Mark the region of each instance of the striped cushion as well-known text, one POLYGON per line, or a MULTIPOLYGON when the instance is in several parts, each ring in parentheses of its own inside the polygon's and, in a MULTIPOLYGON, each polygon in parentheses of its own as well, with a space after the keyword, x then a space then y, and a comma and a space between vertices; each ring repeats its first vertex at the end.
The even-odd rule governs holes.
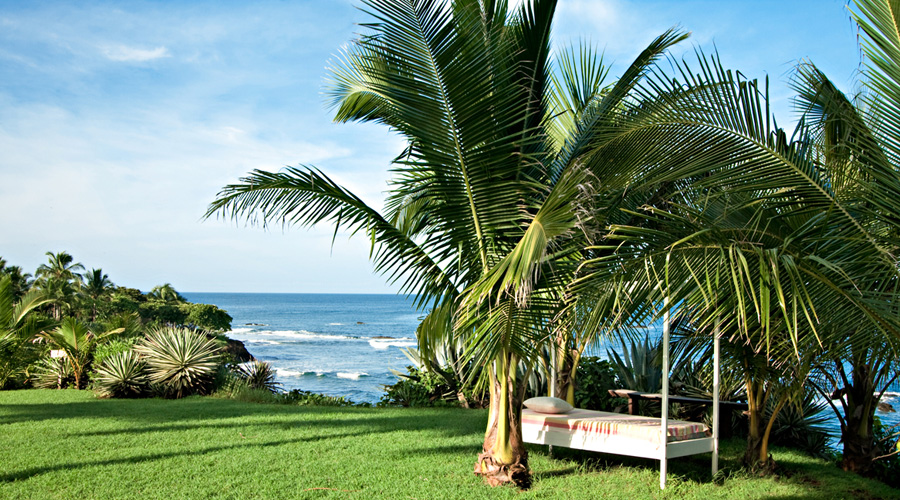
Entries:
MULTIPOLYGON (((553 431, 575 433, 582 433, 589 436, 605 437, 610 436, 621 436, 650 441, 659 441, 661 419, 657 418, 579 409, 574 409, 567 413, 558 415, 538 413, 523 408, 522 417, 523 426, 534 425, 553 431)), ((671 442, 706 437, 710 435, 708 427, 701 423, 673 420, 668 420, 667 442, 671 442)))

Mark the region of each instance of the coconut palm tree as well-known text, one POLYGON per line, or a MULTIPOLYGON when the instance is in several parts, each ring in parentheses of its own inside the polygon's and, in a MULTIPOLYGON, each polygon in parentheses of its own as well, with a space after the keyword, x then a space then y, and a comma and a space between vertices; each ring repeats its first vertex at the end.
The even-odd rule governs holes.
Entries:
POLYGON ((146 295, 150 298, 160 300, 166 302, 185 302, 184 297, 180 295, 170 283, 164 283, 166 284, 154 286, 146 295))
POLYGON ((11 277, 11 285, 14 297, 17 300, 21 299, 31 286, 31 280, 32 276, 28 273, 24 273, 20 266, 8 266, 6 261, 0 256, 0 276, 5 275, 11 277))
POLYGON ((111 291, 115 285, 109 279, 108 275, 102 272, 102 269, 93 269, 84 276, 84 280, 82 288, 82 292, 88 299, 91 303, 91 321, 95 321, 97 313, 97 302, 101 296, 111 291))
POLYGON ((73 299, 82 278, 80 271, 84 271, 84 265, 74 262, 74 258, 66 252, 53 253, 47 251, 48 263, 40 265, 37 270, 35 284, 43 290, 47 296, 52 298, 52 314, 56 322, 60 320, 64 309, 71 308, 73 299))
POLYGON ((511 15, 505 1, 456 0, 449 5, 435 0, 372 0, 364 2, 375 21, 365 26, 372 32, 358 39, 334 68, 330 93, 338 121, 373 121, 386 124, 407 139, 407 149, 394 161, 394 176, 383 214, 312 167, 288 168, 278 174, 258 170, 222 190, 207 212, 264 224, 311 225, 323 222, 370 238, 376 269, 432 310, 418 333, 421 350, 452 336, 467 346, 466 357, 482 367, 491 396, 491 410, 482 451, 474 469, 494 484, 510 482, 526 487, 531 480, 520 429, 521 405, 528 377, 566 304, 562 300, 584 245, 566 243, 579 240, 575 205, 587 185, 578 159, 601 131, 613 126, 620 107, 648 66, 668 47, 686 36, 670 30, 652 42, 614 85, 601 86, 606 71, 590 49, 573 50, 570 64, 584 64, 583 70, 559 74, 561 80, 551 80, 550 26, 557 3, 552 0, 529 1, 511 15))
MULTIPOLYGON (((886 349, 895 360, 900 332, 897 319, 897 260, 900 213, 900 171, 897 167, 900 82, 897 24, 886 1, 860 1, 856 17, 864 31, 864 48, 873 63, 864 74, 868 89, 859 108, 854 106, 811 64, 800 65, 795 83, 803 119, 791 137, 775 127, 767 103, 766 87, 724 69, 716 58, 701 58, 701 71, 695 72, 682 64, 675 78, 657 72, 638 91, 647 97, 631 108, 627 140, 612 139, 591 153, 589 166, 601 169, 615 158, 619 181, 633 188, 667 182, 680 184, 681 196, 664 206, 651 206, 644 212, 651 224, 613 226, 605 247, 616 251, 587 263, 580 287, 590 287, 593 279, 605 284, 612 277, 642 272, 644 284, 672 298, 672 305, 694 304, 708 330, 721 320, 747 342, 764 346, 765 357, 777 352, 771 346, 792 345, 773 361, 814 363, 817 359, 802 354, 811 346, 830 359, 857 357, 847 353, 886 349), (683 147, 699 141, 709 144, 705 151, 683 147)), ((868 404, 856 408, 869 413, 868 404)), ((760 452, 759 463, 768 459, 760 452)))

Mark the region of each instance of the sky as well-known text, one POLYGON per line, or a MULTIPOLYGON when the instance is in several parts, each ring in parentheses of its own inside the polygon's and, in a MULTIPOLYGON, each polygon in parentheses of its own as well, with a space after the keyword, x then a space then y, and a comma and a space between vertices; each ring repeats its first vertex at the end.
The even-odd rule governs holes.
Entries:
MULTIPOLYGON (((332 246, 332 227, 262 229, 226 220, 202 219, 219 190, 254 169, 276 171, 288 165, 314 165, 375 207, 382 207, 391 160, 403 149, 403 141, 381 124, 335 124, 324 96, 329 66, 362 29, 356 24, 370 21, 355 0, 86 2, 0 0, 0 257, 30 273, 47 260, 44 253, 66 251, 87 268, 102 268, 116 284, 145 290, 166 282, 184 292, 395 293, 398 289, 373 272, 366 240, 340 233, 332 246)), ((586 40, 603 50, 613 76, 619 75, 650 41, 669 27, 679 26, 692 34, 670 56, 695 62, 695 51, 717 52, 726 66, 753 78, 769 78, 772 107, 780 125, 793 123, 789 77, 798 60, 811 60, 845 92, 853 93, 860 54, 845 0, 659 0, 560 0, 553 31, 555 48, 586 40)))

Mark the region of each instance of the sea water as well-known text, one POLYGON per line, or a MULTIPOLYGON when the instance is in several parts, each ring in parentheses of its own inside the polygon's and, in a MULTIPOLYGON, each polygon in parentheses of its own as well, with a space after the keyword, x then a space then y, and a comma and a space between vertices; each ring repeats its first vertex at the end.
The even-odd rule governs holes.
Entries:
POLYGON ((411 363, 401 349, 416 346, 415 331, 422 314, 414 309, 412 301, 398 295, 336 294, 204 293, 183 293, 190 302, 213 304, 227 311, 233 318, 231 331, 226 335, 244 343, 248 351, 258 360, 270 363, 276 370, 276 378, 285 390, 297 389, 347 398, 355 402, 377 402, 384 393, 384 386, 395 383, 398 378, 391 370, 403 371, 411 363))
MULTIPOLYGON (((192 302, 212 304, 228 311, 233 318, 232 329, 228 336, 243 342, 251 354, 259 360, 271 363, 277 372, 277 379, 285 390, 298 389, 348 398, 357 402, 377 402, 384 393, 384 386, 396 383, 397 377, 392 370, 404 372, 410 362, 400 349, 416 346, 415 331, 423 313, 414 309, 411 300, 398 295, 331 294, 183 293, 192 302)), ((900 394, 895 386, 881 399, 895 408, 897 412, 875 411, 885 426, 900 424, 900 394)), ((836 438, 840 433, 839 423, 831 410, 827 409, 830 430, 836 438)), ((606 348, 613 348, 621 354, 620 346, 614 343, 599 346, 589 354, 606 357, 606 348)), ((646 327, 651 339, 658 339, 662 333, 661 322, 646 327)))

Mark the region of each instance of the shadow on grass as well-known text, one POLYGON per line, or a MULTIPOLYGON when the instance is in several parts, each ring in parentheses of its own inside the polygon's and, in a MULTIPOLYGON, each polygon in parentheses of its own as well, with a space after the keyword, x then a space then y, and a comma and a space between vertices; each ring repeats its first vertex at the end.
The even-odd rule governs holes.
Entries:
POLYGON ((433 411, 429 409, 389 409, 306 406, 248 403, 212 398, 191 397, 179 400, 151 399, 129 400, 95 400, 58 403, 5 405, 0 413, 0 425, 19 423, 33 424, 49 420, 89 419, 96 428, 97 420, 114 422, 117 428, 94 430, 75 430, 65 435, 73 437, 108 436, 202 429, 245 429, 249 427, 268 427, 286 430, 301 428, 311 422, 318 428, 363 426, 371 432, 384 432, 400 430, 438 430, 448 437, 469 435, 484 426, 483 418, 469 410, 447 411, 433 411), (252 419, 257 416, 266 418, 252 419))
POLYGON ((165 453, 157 453, 112 459, 104 460, 57 464, 52 466, 36 467, 6 474, 0 474, 0 483, 24 480, 47 473, 63 470, 73 470, 92 467, 125 464, 136 464, 144 462, 172 458, 182 456, 197 456, 229 450, 272 447, 296 443, 302 443, 326 439, 359 437, 370 434, 365 431, 318 437, 307 437, 267 442, 244 442, 228 445, 214 446, 196 450, 187 450, 165 453))

